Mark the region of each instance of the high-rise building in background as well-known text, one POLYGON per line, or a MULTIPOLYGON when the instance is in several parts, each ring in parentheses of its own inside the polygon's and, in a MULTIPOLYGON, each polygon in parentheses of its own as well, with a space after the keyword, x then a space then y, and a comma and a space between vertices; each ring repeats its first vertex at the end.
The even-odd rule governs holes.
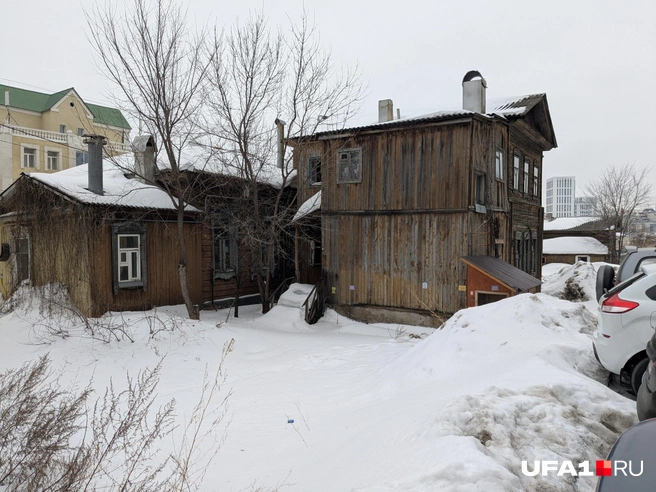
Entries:
POLYGON ((574 216, 577 217, 593 217, 597 215, 596 207, 597 203, 597 199, 592 197, 583 196, 581 197, 575 197, 574 216))
POLYGON ((546 185, 546 213, 551 215, 553 218, 562 217, 573 217, 575 214, 575 176, 561 176, 548 179, 546 185))

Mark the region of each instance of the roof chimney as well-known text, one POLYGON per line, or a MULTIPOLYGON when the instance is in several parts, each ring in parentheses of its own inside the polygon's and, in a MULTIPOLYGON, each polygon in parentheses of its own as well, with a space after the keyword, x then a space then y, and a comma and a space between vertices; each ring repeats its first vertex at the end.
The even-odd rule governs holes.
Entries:
POLYGON ((462 85, 463 89, 463 109, 480 113, 486 113, 486 91, 487 85, 486 81, 478 71, 472 70, 467 73, 463 79, 462 85))
POLYGON ((135 179, 147 184, 154 182, 154 177, 156 165, 155 155, 156 151, 156 146, 154 137, 151 135, 139 135, 134 138, 132 143, 135 159, 135 179))
POLYGON ((88 164, 88 190, 100 195, 103 195, 103 147, 107 142, 105 137, 101 135, 84 135, 84 143, 88 144, 89 163, 88 164))
POLYGON ((378 104, 378 110, 379 114, 378 121, 380 123, 394 120, 393 113, 393 103, 391 99, 387 99, 385 100, 380 100, 378 104))

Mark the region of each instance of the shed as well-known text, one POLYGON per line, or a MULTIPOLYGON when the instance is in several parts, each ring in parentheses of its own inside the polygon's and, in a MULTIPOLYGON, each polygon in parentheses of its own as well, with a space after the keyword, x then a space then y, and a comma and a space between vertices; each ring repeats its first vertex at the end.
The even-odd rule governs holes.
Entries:
POLYGON ((535 277, 498 258, 486 255, 468 256, 460 258, 467 266, 467 282, 466 286, 467 296, 467 307, 479 306, 500 300, 504 298, 527 292, 537 292, 542 282, 535 277))
POLYGON ((608 261, 608 247, 595 238, 586 236, 580 237, 559 237, 543 240, 543 263, 567 263, 572 264, 578 261, 595 262, 608 261))

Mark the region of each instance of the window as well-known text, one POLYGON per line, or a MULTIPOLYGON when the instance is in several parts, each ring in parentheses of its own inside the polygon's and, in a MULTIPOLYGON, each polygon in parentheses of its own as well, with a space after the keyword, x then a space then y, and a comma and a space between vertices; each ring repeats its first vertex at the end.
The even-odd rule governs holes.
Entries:
POLYGON ((308 164, 307 185, 308 187, 317 186, 321 186, 321 157, 317 156, 313 156, 308 158, 308 164))
POLYGON ((575 260, 576 262, 580 261, 589 263, 590 261, 590 257, 586 255, 577 255, 575 256, 575 260))
POLYGON ((60 155, 59 151, 55 151, 48 150, 46 153, 46 170, 59 170, 59 155, 60 155))
POLYGON ((523 192, 527 194, 529 193, 530 168, 530 159, 526 158, 524 160, 524 187, 523 192))
POLYGON ((505 160, 504 151, 501 149, 497 149, 495 156, 495 175, 497 180, 504 181, 504 176, 505 160))
POLYGON ((513 181, 513 187, 515 190, 519 190, 520 182, 520 170, 521 156, 516 154, 514 154, 514 163, 513 170, 514 168, 513 181))
POLYGON ((59 132, 62 133, 66 133, 66 125, 64 125, 60 124, 60 128, 59 132))
POLYGON ((77 131, 77 135, 81 137, 84 135, 84 129, 82 128, 78 128, 77 131))
POLYGON ((22 150, 22 168, 36 168, 37 154, 37 148, 23 147, 22 150))
POLYGON ((146 271, 145 226, 137 223, 129 222, 112 225, 113 274, 114 282, 114 292, 117 293, 119 289, 134 288, 146 288, 146 271))
POLYGON ((234 230, 230 227, 226 228, 224 220, 215 219, 213 227, 213 251, 214 273, 214 278, 230 279, 235 275, 237 267, 237 262, 238 246, 234 230))
POLYGON ((347 149, 337 152, 338 167, 337 183, 357 183, 361 182, 361 148, 355 149, 347 149))
POLYGON ((321 266, 321 258, 322 248, 320 240, 311 240, 307 243, 309 243, 309 266, 321 266))
POLYGON ((127 282, 141 280, 140 261, 140 235, 136 234, 118 234, 118 246, 119 260, 118 265, 119 275, 119 282, 127 282))
POLYGON ((76 166, 82 165, 83 164, 87 164, 89 160, 88 156, 88 152, 84 152, 78 151, 76 153, 76 166))
MULTIPOLYGON (((535 162, 533 168, 533 196, 537 198, 539 198, 540 194, 540 188, 539 171, 538 166, 535 162)), ((549 195, 549 190, 548 193, 549 195)))

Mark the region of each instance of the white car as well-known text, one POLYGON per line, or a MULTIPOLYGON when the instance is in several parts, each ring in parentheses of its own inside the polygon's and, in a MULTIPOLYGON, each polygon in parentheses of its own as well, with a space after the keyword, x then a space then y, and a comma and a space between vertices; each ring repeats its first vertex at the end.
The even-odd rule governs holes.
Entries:
POLYGON ((641 383, 643 374, 649 362, 646 352, 646 345, 653 335, 656 322, 656 265, 643 266, 640 271, 607 292, 600 300, 597 330, 593 334, 593 347, 596 358, 609 372, 620 376, 620 382, 636 395, 641 383))

